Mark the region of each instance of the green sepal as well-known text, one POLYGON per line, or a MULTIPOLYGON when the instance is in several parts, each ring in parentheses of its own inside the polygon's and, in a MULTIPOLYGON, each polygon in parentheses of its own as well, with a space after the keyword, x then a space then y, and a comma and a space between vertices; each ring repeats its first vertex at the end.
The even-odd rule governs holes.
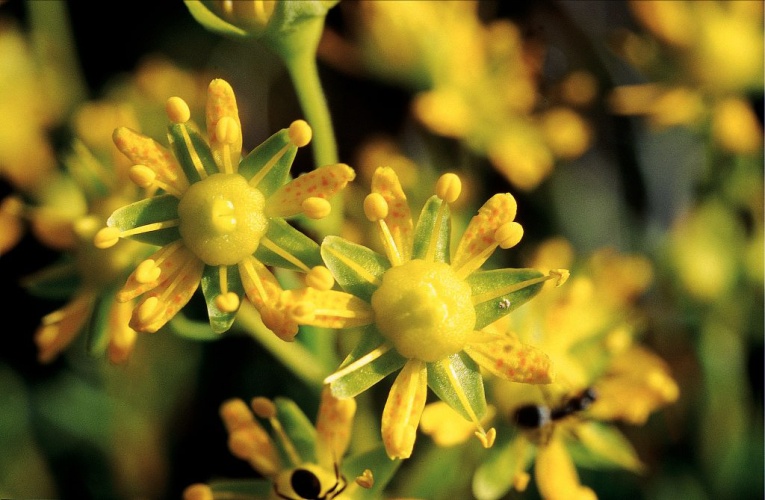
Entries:
POLYGON ((476 322, 475 329, 478 330, 496 321, 530 300, 541 291, 544 283, 544 275, 539 271, 527 268, 517 269, 509 268, 485 271, 476 271, 465 279, 471 287, 473 297, 484 295, 484 300, 478 303, 474 303, 476 314, 476 322), (512 290, 503 294, 503 290, 512 290), (528 285, 524 286, 522 284, 529 281, 528 285), (514 290, 518 285, 522 287, 514 290))
POLYGON ((464 353, 460 352, 436 362, 427 363, 428 384, 435 394, 466 419, 472 421, 470 414, 463 405, 463 394, 476 418, 481 419, 486 413, 486 403, 483 379, 477 364, 464 353))
POLYGON ((253 498, 265 500, 272 498, 273 485, 271 481, 267 479, 233 479, 229 480, 211 481, 209 485, 213 492, 213 497, 228 498, 253 498))
POLYGON ((222 338, 220 334, 213 331, 209 321, 199 321, 188 318, 182 311, 178 311, 168 323, 167 326, 174 334, 180 337, 198 341, 210 341, 222 338))
POLYGON ((450 238, 451 230, 449 205, 435 195, 428 199, 421 212, 414 231, 412 259, 424 259, 432 240, 435 245, 434 261, 450 263, 450 238))
MULTIPOLYGON (((290 399, 282 397, 278 397, 273 400, 277 410, 277 418, 293 445, 302 462, 306 462, 317 463, 316 447, 317 433, 312 423, 295 402, 290 399)), ((283 455, 284 463, 291 463, 290 459, 283 448, 280 439, 274 439, 274 443, 278 446, 283 455)), ((296 467, 301 464, 292 464, 292 467, 296 467)))
POLYGON ((513 485, 513 471, 525 471, 529 469, 535 454, 535 448, 520 434, 509 428, 503 428, 497 435, 497 439, 493 447, 488 450, 475 471, 472 481, 472 493, 478 500, 492 500, 503 498, 511 489, 513 485))
MULTIPOLYGON (((178 220, 178 198, 169 194, 151 197, 122 207, 114 211, 107 221, 108 227, 115 227, 122 231, 126 231, 137 227, 155 223, 174 220, 178 220)), ((181 238, 178 226, 161 229, 137 234, 130 236, 131 239, 159 246, 163 246, 181 238)))
POLYGON ((168 126, 168 140, 178 162, 181 166, 190 184, 198 182, 202 179, 195 165, 191 149, 193 149, 201 163, 202 167, 208 176, 220 172, 207 142, 199 133, 185 123, 183 124, 172 124, 168 126), (188 143, 185 135, 188 134, 188 143))
MULTIPOLYGON (((371 362, 360 367, 331 382, 330 386, 333 396, 340 398, 354 397, 370 388, 391 373, 403 367, 407 360, 392 348, 385 353, 371 362)), ((363 329, 361 339, 350 354, 344 360, 339 369, 364 356, 386 342, 379 333, 374 325, 368 325, 363 329)))
POLYGON ((203 27, 212 32, 225 36, 240 38, 246 38, 250 36, 246 31, 223 20, 215 14, 200 0, 183 0, 189 11, 196 21, 200 23, 203 27))
MULTIPOLYGON (((228 330, 234 322, 238 310, 231 312, 223 312, 219 310, 215 304, 216 297, 221 294, 219 271, 220 267, 206 265, 201 279, 201 285, 207 308, 211 328, 214 333, 222 333, 228 330)), ((235 264, 231 266, 225 266, 227 279, 228 291, 235 293, 242 301, 245 294, 238 268, 235 264)))
POLYGON ((391 460, 388 456, 384 446, 380 445, 363 453, 354 455, 347 458, 341 466, 341 470, 347 481, 351 482, 357 477, 363 473, 365 469, 371 470, 374 478, 374 485, 370 489, 360 488, 356 489, 354 496, 354 500, 370 500, 380 498, 383 491, 394 475, 401 464, 403 460, 391 460))
POLYGON ((371 303, 372 294, 378 288, 383 274, 390 268, 390 264, 386 258, 378 253, 364 246, 356 244, 337 236, 327 236, 323 241, 321 247, 321 255, 325 264, 330 270, 338 283, 345 291, 371 303))
POLYGON ((283 250, 283 252, 294 257, 302 263, 304 267, 299 266, 268 248, 261 242, 254 255, 263 264, 295 271, 305 271, 305 267, 310 268, 323 264, 319 245, 313 240, 281 218, 271 218, 265 237, 283 250))
POLYGON ((250 181, 257 175, 259 180, 253 187, 257 188, 266 199, 274 192, 288 181, 289 173, 298 148, 290 144, 288 128, 283 128, 272 135, 248 154, 239 164, 238 173, 250 181))
POLYGON ((82 285, 82 280, 74 262, 69 256, 65 256, 59 262, 50 266, 44 268, 22 279, 21 284, 28 293, 37 297, 55 300, 62 300, 71 297, 82 285))
POLYGON ((636 451, 630 442, 615 426, 593 421, 583 421, 575 427, 576 439, 572 440, 567 440, 566 444, 570 454, 577 465, 592 469, 606 469, 621 468, 637 473, 644 473, 645 467, 639 458, 636 451))
POLYGON ((86 326, 86 348, 89 355, 96 357, 102 357, 108 347, 110 338, 109 320, 111 311, 116 299, 116 295, 118 288, 103 290, 98 295, 96 299, 90 316, 86 326))

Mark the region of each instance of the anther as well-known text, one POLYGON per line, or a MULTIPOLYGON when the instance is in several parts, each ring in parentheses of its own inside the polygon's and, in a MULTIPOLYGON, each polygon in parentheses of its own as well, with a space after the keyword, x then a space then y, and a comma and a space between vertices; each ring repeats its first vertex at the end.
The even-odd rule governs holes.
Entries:
POLYGON ((138 283, 145 284, 152 283, 158 280, 161 273, 160 267, 156 265, 156 261, 152 259, 143 260, 136 268, 135 273, 135 278, 138 283))
POLYGON ((215 136, 218 141, 225 144, 234 144, 240 137, 240 130, 236 120, 229 116, 223 116, 217 123, 215 127, 215 136))
POLYGON ((371 222, 375 222, 379 220, 384 219, 387 217, 389 210, 388 204, 384 197, 379 193, 371 193, 365 197, 363 208, 366 216, 371 222))
POLYGON ((492 447, 495 441, 496 437, 496 429, 492 427, 488 431, 484 432, 482 429, 475 432, 476 437, 478 438, 481 443, 483 447, 487 449, 492 447))
POLYGON ((326 266, 315 266, 306 274, 306 282, 307 286, 323 291, 332 289, 335 282, 332 274, 326 266))
POLYGON ((128 174, 129 178, 138 186, 142 188, 148 188, 154 184, 157 176, 153 170, 144 165, 138 164, 139 165, 134 165, 129 169, 128 174))
POLYGON ((562 285, 569 279, 570 274, 569 270, 565 269, 555 269, 549 271, 550 276, 552 276, 556 278, 555 286, 557 287, 562 285))
POLYGON ((93 240, 94 244, 97 248, 104 249, 109 248, 117 244, 120 238, 120 229, 113 227, 106 227, 99 230, 95 235, 93 240))
POLYGON ((261 418, 270 419, 275 417, 277 413, 276 405, 269 399, 265 397, 254 397, 251 402, 251 407, 256 415, 261 418))
POLYGON ((331 211, 331 205, 328 200, 318 197, 310 197, 303 200, 301 207, 306 216, 314 220, 321 219, 329 215, 331 211))
POLYGON ((218 309, 222 312, 227 313, 235 312, 238 308, 240 304, 240 300, 238 295, 233 292, 229 292, 224 294, 219 294, 215 299, 215 304, 218 309))
POLYGON ((371 489, 374 485, 374 479, 372 471, 369 469, 365 469, 360 476, 355 477, 355 483, 363 488, 367 489, 371 489))
POLYGON ((180 97, 175 96, 169 98, 166 103, 166 112, 169 118, 173 123, 180 124, 185 123, 189 120, 191 115, 188 104, 180 97))
POLYGON ((138 307, 135 312, 140 323, 147 325, 153 323, 158 318, 162 311, 160 306, 158 297, 153 296, 148 298, 142 303, 138 307))
POLYGON ((516 222, 508 222, 502 225, 494 232, 494 239, 501 248, 506 249, 510 248, 518 244, 522 238, 524 233, 522 226, 516 222))
POLYGON ((290 310, 290 316, 294 321, 299 322, 304 322, 313 319, 314 315, 315 306, 310 302, 302 301, 294 305, 290 310))
POLYGON ((439 178, 436 184, 436 195, 440 198, 448 203, 454 203, 458 198, 460 196, 462 187, 460 178, 455 173, 446 173, 439 178))
POLYGON ((290 124, 288 132, 290 142, 297 147, 302 147, 306 145, 311 141, 312 135, 312 129, 305 120, 295 120, 290 124))
POLYGON ((520 471, 515 474, 512 481, 513 483, 513 488, 517 491, 522 492, 526 490, 528 485, 530 481, 530 475, 524 471, 520 471))
POLYGON ((101 223, 98 217, 90 215, 92 216, 84 216, 77 219, 73 224, 73 230, 78 236, 84 240, 90 237, 94 234, 96 229, 101 223))

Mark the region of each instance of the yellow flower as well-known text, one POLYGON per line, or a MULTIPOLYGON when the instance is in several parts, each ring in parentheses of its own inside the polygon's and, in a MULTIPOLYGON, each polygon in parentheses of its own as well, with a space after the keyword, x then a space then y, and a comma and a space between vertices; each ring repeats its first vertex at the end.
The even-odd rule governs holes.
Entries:
POLYGON ((184 500, 209 500, 230 498, 234 495, 250 498, 327 499, 356 499, 371 490, 378 491, 385 486, 399 465, 387 459, 381 448, 343 459, 349 446, 356 405, 355 399, 336 399, 326 387, 322 392, 315 428, 293 401, 283 398, 272 400, 262 397, 254 397, 249 408, 242 399, 231 399, 221 405, 220 414, 228 433, 228 447, 233 455, 248 462, 264 479, 214 482, 210 484, 194 484, 184 490, 184 500), (269 423, 270 432, 260 423, 261 419, 269 423), (348 477, 356 478, 350 483, 348 477))
POLYGON ((143 295, 133 312, 130 325, 138 331, 155 332, 169 321, 191 298, 201 283, 213 332, 222 332, 230 328, 245 293, 259 311, 266 325, 284 339, 293 339, 298 326, 280 314, 282 287, 267 266, 277 266, 307 273, 321 262, 317 244, 291 226, 283 219, 301 214, 316 219, 326 217, 331 209, 328 199, 355 177, 353 170, 345 164, 327 165, 287 182, 290 166, 298 148, 306 145, 311 139, 311 129, 305 121, 298 120, 275 134, 243 158, 241 128, 233 89, 224 80, 216 79, 209 84, 206 117, 209 143, 194 129, 187 104, 176 96, 168 100, 167 111, 172 123, 168 130, 173 153, 157 142, 128 128, 118 128, 114 133, 114 143, 134 164, 130 169, 131 179, 141 187, 161 190, 160 194, 116 210, 95 239, 97 246, 106 248, 127 237, 162 246, 155 254, 137 266, 118 295, 118 300, 127 301, 143 295))
POLYGON ((409 458, 429 387, 478 429, 476 434, 485 446, 492 446, 494 430, 485 431, 479 422, 486 410, 480 366, 501 377, 528 383, 549 383, 554 375, 548 356, 510 336, 480 331, 483 326, 507 314, 534 296, 548 279, 563 281, 568 272, 559 269, 546 274, 530 269, 478 270, 497 248, 510 248, 521 240, 523 228, 515 221, 516 201, 509 193, 495 195, 481 207, 468 226, 453 255, 450 251, 450 207, 460 195, 462 181, 454 174, 445 174, 437 181, 436 194, 427 201, 415 228, 398 178, 391 168, 379 168, 372 179, 372 193, 365 198, 364 210, 368 219, 376 224, 385 252, 385 257, 365 247, 333 236, 324 239, 321 249, 326 264, 345 292, 331 290, 331 278, 321 286, 289 292, 292 316, 297 323, 335 328, 365 327, 363 339, 338 370, 325 380, 338 397, 354 397, 399 368, 382 414, 382 437, 390 458, 409 458))

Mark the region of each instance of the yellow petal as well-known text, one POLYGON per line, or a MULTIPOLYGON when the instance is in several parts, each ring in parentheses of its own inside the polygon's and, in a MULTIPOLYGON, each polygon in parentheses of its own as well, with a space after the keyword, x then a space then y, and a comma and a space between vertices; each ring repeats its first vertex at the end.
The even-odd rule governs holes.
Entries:
POLYGON ((479 210, 477 215, 472 218, 461 239, 452 260, 452 267, 460 276, 466 276, 479 268, 491 255, 498 243, 494 236, 497 229, 504 224, 513 221, 516 214, 517 205, 513 196, 507 193, 493 195, 479 210))
POLYGON ((410 260, 413 243, 413 223, 409 206, 398 177, 394 170, 388 167, 380 167, 374 173, 371 185, 371 192, 381 194, 387 203, 388 213, 384 220, 404 262, 410 260))
MULTIPOLYGON (((471 421, 467 420, 454 410, 446 403, 442 401, 437 401, 426 406, 421 417, 420 428, 422 432, 431 436, 433 440, 438 446, 447 447, 456 445, 464 442, 473 437, 476 432, 476 425, 471 421)), ((493 418, 495 411, 493 407, 489 407, 486 417, 482 420, 486 422, 493 418)))
POLYGON ((299 176, 283 186, 271 195, 267 201, 267 212, 270 217, 288 217, 303 213, 304 209, 303 202, 309 198, 316 198, 327 199, 342 189, 355 178, 355 171, 346 164, 340 163, 321 167, 299 176))
POLYGON ((295 321, 300 324, 331 328, 347 328, 366 325, 373 321, 374 315, 370 305, 366 302, 351 294, 335 290, 319 290, 312 287, 299 290, 289 291, 282 296, 282 302, 289 308, 295 321))
POLYGON ((581 485, 573 462, 562 441, 554 437, 547 445, 538 449, 535 465, 535 478, 541 496, 547 500, 595 500, 596 496, 592 490, 581 485))
POLYGON ((111 362, 117 364, 126 362, 133 350, 137 335, 135 330, 129 327, 129 322, 134 303, 130 302, 123 303, 115 301, 111 304, 109 315, 109 328, 110 336, 108 348, 108 357, 111 362))
POLYGON ((196 257, 178 241, 158 249, 150 258, 140 263, 128 278, 125 284, 117 295, 117 301, 126 302, 135 298, 142 294, 154 289, 163 281, 178 273, 188 260, 196 257))
POLYGON ((542 384, 551 383, 554 377, 554 372, 551 360, 545 352, 533 346, 525 344, 516 338, 508 335, 493 335, 483 331, 482 337, 490 336, 493 340, 469 342, 464 351, 482 367, 496 376, 515 382, 542 384))
POLYGON ((239 117, 235 95, 229 83, 221 79, 214 79, 209 83, 206 107, 206 125, 213 157, 222 172, 235 171, 241 157, 242 143, 241 123, 239 117), (226 165, 231 170, 227 170, 226 165))
POLYGON ((264 428, 255 419, 250 409, 244 401, 235 398, 228 400, 221 405, 219 413, 229 434, 228 446, 233 455, 241 459, 249 461, 258 472, 265 476, 270 476, 278 472, 281 467, 278 452, 270 437, 264 428))
POLYGON ((349 445, 356 408, 356 401, 352 398, 340 399, 333 397, 329 386, 325 386, 321 395, 321 401, 315 426, 317 431, 317 443, 316 447, 319 465, 331 470, 337 462, 338 463, 345 453, 349 445))
POLYGON ((240 274, 246 295, 250 301, 259 312, 264 325, 284 340, 293 340, 298 331, 298 325, 292 318, 284 304, 292 304, 291 300, 285 293, 277 279, 266 266, 254 257, 250 256, 241 261, 238 265, 240 274))
POLYGON ((382 437, 388 456, 392 459, 405 459, 411 456, 421 415, 425 405, 427 393, 427 371, 425 362, 413 359, 406 363, 397 377, 389 393, 382 415, 382 437))
POLYGON ((86 324, 93 306, 94 296, 90 293, 81 293, 76 295, 63 308, 49 314, 42 318, 42 323, 35 334, 34 340, 38 348, 38 358, 41 363, 47 363, 51 361, 67 347, 86 324))
POLYGON ((134 163, 146 166, 157 174, 157 179, 171 187, 175 192, 182 193, 188 188, 188 181, 182 169, 169 150, 154 140, 126 127, 120 127, 114 131, 113 140, 118 149, 134 163))

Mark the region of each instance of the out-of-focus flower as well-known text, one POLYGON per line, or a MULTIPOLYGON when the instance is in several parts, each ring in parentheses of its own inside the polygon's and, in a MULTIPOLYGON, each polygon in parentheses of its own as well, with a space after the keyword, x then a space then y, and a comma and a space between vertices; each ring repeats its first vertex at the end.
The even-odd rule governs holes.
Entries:
POLYGON ((218 481, 208 484, 193 484, 184 490, 184 500, 206 500, 238 498, 332 499, 365 499, 377 498, 401 462, 388 460, 381 447, 344 458, 349 446, 356 407, 355 399, 336 399, 326 387, 323 391, 315 428, 293 401, 279 397, 272 401, 262 397, 253 398, 250 408, 240 399, 231 399, 221 405, 220 413, 229 435, 228 446, 233 455, 248 462, 265 479, 218 481), (259 418, 268 421, 270 432, 260 423, 259 418))
POLYGON ((138 331, 154 332, 163 326, 189 301, 201 282, 212 330, 220 333, 230 329, 245 293, 259 311, 266 325, 284 339, 293 339, 298 326, 280 313, 282 287, 267 266, 271 265, 308 273, 321 262, 317 244, 287 223, 285 218, 302 214, 317 220, 328 215, 331 209, 328 199, 356 176, 346 164, 327 165, 287 182, 290 167, 298 148, 309 143, 312 129, 301 119, 273 135, 243 158, 241 129, 233 90, 225 80, 215 79, 209 85, 206 116, 209 142, 198 133, 190 120, 189 106, 180 97, 168 99, 167 111, 172 123, 168 130, 173 153, 150 138, 124 127, 114 131, 114 143, 134 164, 130 169, 130 178, 141 187, 161 189, 162 193, 116 210, 95 239, 97 246, 105 249, 126 237, 162 246, 155 254, 137 266, 118 295, 118 300, 125 301, 144 295, 134 310, 130 325, 138 331))
POLYGON ((386 255, 335 236, 326 237, 321 245, 322 257, 344 291, 332 290, 332 275, 323 284, 288 293, 294 306, 289 312, 297 323, 334 328, 364 327, 362 339, 336 372, 326 379, 337 397, 353 397, 399 369, 382 414, 382 437, 391 458, 409 458, 429 387, 477 428, 476 435, 487 448, 494 440, 493 430, 485 431, 480 422, 487 408, 479 365, 504 378, 527 383, 548 384, 553 378, 553 368, 545 353, 520 342, 516 337, 480 331, 482 327, 506 315, 538 293, 546 280, 563 283, 568 271, 555 269, 546 274, 533 269, 479 270, 497 248, 511 248, 521 240, 523 229, 514 219, 517 202, 509 193, 497 194, 483 205, 469 223, 453 255, 450 251, 450 206, 458 199, 462 185, 456 174, 445 174, 436 182, 436 194, 426 202, 415 228, 407 200, 393 169, 380 167, 372 178, 372 192, 364 199, 365 216, 377 226, 386 255))
MULTIPOLYGON (((514 314, 486 327, 511 333, 548 353, 555 364, 558 375, 553 385, 537 386, 492 379, 492 394, 497 417, 498 445, 490 451, 479 466, 473 479, 474 494, 480 499, 498 499, 511 489, 524 490, 530 479, 527 470, 534 464, 536 482, 542 498, 595 498, 595 492, 580 484, 575 464, 577 459, 591 467, 620 467, 639 473, 643 467, 630 443, 610 421, 619 420, 642 425, 651 412, 678 399, 678 389, 664 362, 653 353, 634 344, 634 302, 650 281, 650 271, 646 259, 602 250, 593 255, 584 266, 575 266, 570 286, 547 292, 514 314), (573 329, 563 326, 575 324, 573 329)), ((433 404, 426 407, 423 418, 430 424, 423 428, 440 447, 456 444, 466 439, 464 430, 454 426, 459 419, 433 404)), ((569 244, 563 239, 553 239, 542 245, 535 258, 535 266, 570 264, 573 254, 569 244)))
POLYGON ((757 154, 762 150, 762 127, 747 99, 749 93, 762 92, 763 78, 763 8, 761 2, 697 2, 689 1, 655 2, 631 1, 630 6, 635 17, 648 31, 647 36, 621 31, 616 37, 616 50, 633 66, 644 73, 649 83, 616 86, 610 97, 610 105, 616 114, 645 116, 650 125, 658 129, 675 126, 684 126, 704 130, 708 127, 711 139, 724 150, 739 154, 757 154))
POLYGON ((485 157, 518 189, 532 190, 549 175, 557 160, 577 158, 589 148, 592 132, 582 115, 564 102, 580 106, 590 102, 596 90, 594 80, 580 72, 560 91, 561 101, 542 106, 537 81, 535 55, 525 47, 518 27, 507 20, 497 20, 485 25, 478 17, 476 2, 367 1, 342 6, 353 16, 351 40, 345 41, 328 31, 319 56, 341 68, 359 67, 379 78, 411 88, 417 92, 412 102, 412 112, 419 121, 434 133, 459 140, 475 153, 485 157))

